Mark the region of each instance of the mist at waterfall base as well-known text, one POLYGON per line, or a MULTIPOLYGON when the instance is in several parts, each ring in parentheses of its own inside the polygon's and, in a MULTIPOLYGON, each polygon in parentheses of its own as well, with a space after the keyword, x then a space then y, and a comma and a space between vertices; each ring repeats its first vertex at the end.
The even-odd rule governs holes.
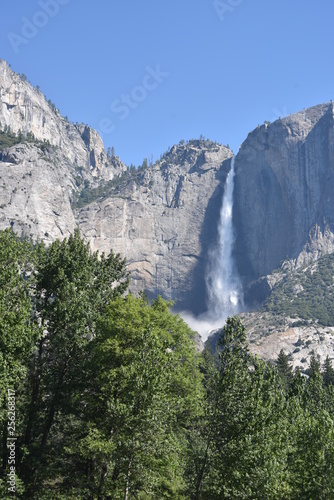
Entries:
POLYGON ((231 159, 231 168, 226 179, 222 203, 218 228, 218 240, 216 246, 210 250, 208 257, 208 262, 206 272, 207 311, 197 317, 188 311, 182 311, 181 316, 191 328, 199 333, 204 341, 208 338, 210 332, 223 327, 228 316, 233 316, 242 310, 243 306, 243 297, 241 284, 233 257, 233 250, 235 239, 232 216, 233 212, 234 169, 235 157, 231 159))

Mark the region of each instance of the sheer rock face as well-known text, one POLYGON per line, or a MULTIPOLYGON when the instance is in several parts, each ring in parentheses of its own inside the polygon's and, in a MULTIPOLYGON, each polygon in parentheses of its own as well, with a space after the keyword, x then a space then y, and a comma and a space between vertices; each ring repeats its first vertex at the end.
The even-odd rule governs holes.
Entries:
POLYGON ((174 146, 163 159, 144 171, 138 184, 134 181, 119 189, 116 194, 99 203, 93 203, 77 211, 76 216, 81 231, 90 242, 92 248, 107 251, 112 248, 126 257, 131 271, 131 287, 133 291, 145 290, 149 297, 155 296, 160 293, 166 298, 176 301, 176 308, 200 311, 205 309, 205 262, 208 248, 216 238, 217 224, 225 179, 230 167, 230 160, 232 153, 228 148, 211 143, 207 148, 202 141, 193 141, 187 145, 174 146))
POLYGON ((73 166, 59 151, 51 147, 45 149, 43 153, 35 144, 21 144, 0 152, 0 229, 5 229, 11 225, 14 231, 21 236, 25 236, 34 240, 51 242, 57 238, 62 239, 74 231, 76 224, 70 202, 75 185, 73 179, 73 166))
POLYGON ((234 221, 237 231, 235 253, 239 270, 246 283, 272 272, 286 258, 295 259, 296 266, 334 250, 334 138, 333 103, 310 108, 273 123, 259 127, 249 134, 236 157, 235 198, 234 221))

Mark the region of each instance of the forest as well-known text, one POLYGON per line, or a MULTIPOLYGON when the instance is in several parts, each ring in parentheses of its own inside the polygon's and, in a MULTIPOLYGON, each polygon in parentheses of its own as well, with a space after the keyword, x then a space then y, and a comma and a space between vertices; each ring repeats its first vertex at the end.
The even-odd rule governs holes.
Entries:
POLYGON ((0 231, 0 497, 32 499, 158 499, 192 500, 240 499, 333 499, 334 494, 334 371, 329 358, 322 367, 314 354, 307 377, 292 369, 287 355, 282 351, 275 363, 266 363, 250 353, 244 328, 239 317, 228 318, 215 353, 206 349, 201 353, 195 350, 194 334, 181 318, 171 312, 172 304, 159 297, 150 304, 143 292, 138 298, 128 292, 130 279, 125 260, 111 251, 109 255, 92 253, 78 232, 48 246, 19 238, 10 230, 0 231))

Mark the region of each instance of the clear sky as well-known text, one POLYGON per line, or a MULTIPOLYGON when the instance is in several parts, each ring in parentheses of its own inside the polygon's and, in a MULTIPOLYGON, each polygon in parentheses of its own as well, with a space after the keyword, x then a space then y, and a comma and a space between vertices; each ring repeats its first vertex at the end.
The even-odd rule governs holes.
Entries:
POLYGON ((204 136, 230 146, 235 152, 251 130, 266 120, 270 121, 310 106, 334 99, 334 69, 333 58, 334 36, 334 2, 329 0, 179 0, 16 0, 1 2, 0 58, 7 60, 15 71, 26 74, 32 84, 39 85, 41 89, 71 121, 87 123, 100 131, 106 147, 112 146, 125 163, 141 164, 144 157, 158 158, 168 147, 180 141, 204 136))

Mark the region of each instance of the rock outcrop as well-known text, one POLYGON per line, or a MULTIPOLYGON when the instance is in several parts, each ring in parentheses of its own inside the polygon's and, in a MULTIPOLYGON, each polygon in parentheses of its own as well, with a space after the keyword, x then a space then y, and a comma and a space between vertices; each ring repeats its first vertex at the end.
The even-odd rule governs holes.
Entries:
POLYGON ((74 231, 76 224, 70 202, 75 189, 74 174, 74 167, 61 153, 50 146, 40 149, 37 145, 28 143, 15 146, 0 153, 0 230, 12 226, 14 231, 20 235, 36 240, 51 242, 57 238, 61 239, 74 231))
MULTIPOLYGON (((320 362, 322 367, 327 355, 332 362, 334 361, 334 327, 320 325, 315 321, 309 321, 308 325, 300 326, 296 326, 300 321, 295 318, 285 317, 259 311, 240 314, 241 321, 246 330, 250 350, 253 354, 266 361, 275 362, 281 350, 288 355, 292 368, 299 368, 302 373, 306 371, 309 367, 312 354, 314 354, 320 362)), ((215 346, 222 332, 222 328, 214 331, 205 344, 215 346)))

